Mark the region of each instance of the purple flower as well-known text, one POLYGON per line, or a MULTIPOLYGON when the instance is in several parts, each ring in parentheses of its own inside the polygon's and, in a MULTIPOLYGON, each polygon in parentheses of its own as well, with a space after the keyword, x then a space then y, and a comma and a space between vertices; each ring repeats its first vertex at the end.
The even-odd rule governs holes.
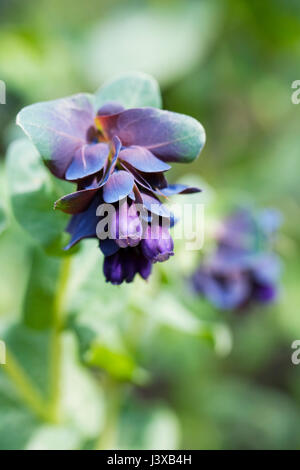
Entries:
POLYGON ((159 225, 153 226, 155 227, 148 226, 146 232, 146 237, 141 242, 141 248, 143 253, 145 257, 154 263, 157 262, 162 262, 168 260, 170 256, 174 256, 174 244, 171 236, 169 232, 168 228, 159 225))
POLYGON ((105 257, 104 264, 104 272, 106 280, 114 284, 119 284, 124 281, 131 282, 137 272, 145 280, 150 276, 152 263, 166 261, 173 253, 173 241, 169 233, 169 227, 171 223, 171 215, 163 205, 149 196, 146 204, 157 202, 156 212, 160 215, 153 224, 150 211, 143 206, 142 214, 138 214, 138 207, 134 201, 124 199, 118 204, 109 205, 113 210, 106 223, 102 224, 101 229, 97 229, 99 221, 105 218, 96 216, 96 210, 103 203, 98 194, 89 206, 84 212, 73 215, 67 228, 71 236, 68 248, 85 238, 100 238, 99 246, 105 257))
POLYGON ((150 276, 152 268, 152 264, 142 253, 139 247, 134 248, 128 248, 119 250, 115 254, 105 257, 104 264, 104 273, 107 282, 118 285, 125 281, 128 283, 132 282, 136 274, 140 274, 141 277, 146 280, 150 276))
POLYGON ((206 257, 193 275, 191 280, 195 291, 202 295, 216 307, 222 310, 244 310, 254 303, 268 303, 274 301, 277 296, 280 267, 279 259, 270 247, 271 236, 279 225, 279 214, 276 215, 277 221, 275 225, 275 211, 266 211, 253 214, 245 209, 235 213, 224 222, 217 235, 217 248, 210 256, 206 257), (271 213, 273 220, 271 224, 271 213), (265 223, 268 218, 268 224, 265 223))
POLYGON ((140 242, 142 238, 143 234, 143 226, 137 210, 136 205, 132 202, 130 206, 128 204, 126 200, 123 200, 117 209, 111 222, 111 238, 116 240, 116 244, 121 248, 133 247, 137 246, 140 242))
POLYGON ((168 185, 165 174, 170 168, 169 162, 189 163, 197 158, 205 142, 205 133, 200 123, 190 117, 150 107, 145 107, 125 109, 123 98, 120 103, 114 99, 119 93, 120 82, 125 88, 124 95, 128 103, 128 94, 134 98, 144 92, 143 102, 159 104, 156 82, 146 76, 131 76, 111 83, 95 95, 80 94, 67 98, 33 105, 23 109, 18 115, 17 122, 34 143, 51 172, 58 178, 75 183, 77 187, 75 191, 57 200, 54 207, 72 215, 66 231, 72 235, 67 249, 85 238, 100 237, 100 247, 105 256, 104 270, 107 280, 115 284, 132 281, 137 272, 146 280, 151 271, 151 263, 168 259, 173 253, 173 242, 161 219, 171 219, 171 215, 161 201, 174 194, 198 192, 198 188, 191 188, 181 185, 168 185), (112 205, 115 210, 109 229, 115 236, 105 239, 96 230, 101 217, 96 214, 98 206, 105 203, 112 205), (158 236, 153 240, 148 227, 154 215, 159 217, 154 230, 158 236), (146 215, 140 217, 137 209, 138 205, 143 207, 146 215))

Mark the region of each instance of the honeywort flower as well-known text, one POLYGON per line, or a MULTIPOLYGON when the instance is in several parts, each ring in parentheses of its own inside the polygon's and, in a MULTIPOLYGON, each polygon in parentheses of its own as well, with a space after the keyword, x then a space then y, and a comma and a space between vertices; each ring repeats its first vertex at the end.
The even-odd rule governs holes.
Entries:
POLYGON ((280 269, 280 263, 278 258, 271 248, 272 238, 280 224, 280 216, 278 212, 273 210, 265 210, 253 215, 248 210, 239 210, 228 218, 222 225, 216 236, 217 240, 217 246, 215 251, 203 261, 192 277, 192 283, 195 290, 206 298, 218 308, 226 310, 241 310, 253 303, 269 303, 276 299, 280 269))
MULTIPOLYGON (((147 212, 150 221, 154 212, 160 217, 170 217, 160 200, 175 194, 200 191, 181 185, 169 185, 164 174, 170 169, 169 162, 188 163, 197 158, 205 142, 205 134, 201 123, 190 117, 152 107, 160 104, 156 81, 142 74, 128 75, 99 90, 96 95, 80 94, 66 98, 32 105, 23 109, 18 115, 17 122, 34 143, 48 168, 56 177, 76 184, 76 190, 56 201, 55 208, 72 215, 67 231, 71 234, 70 247, 84 238, 98 236, 96 229, 99 218, 96 214, 97 207, 102 203, 115 205, 120 201, 126 201, 115 220, 115 243, 108 239, 106 244, 102 241, 100 246, 106 257, 115 257, 105 260, 104 269, 107 279, 115 283, 121 279, 130 282, 134 276, 133 272, 139 272, 144 279, 150 274, 150 270, 140 268, 143 264, 168 259, 167 253, 172 253, 172 243, 149 243, 150 232, 143 231, 143 236, 148 238, 148 242, 141 242, 141 226, 140 235, 129 233, 124 237, 124 225, 131 231, 140 226, 135 211, 135 204, 141 204, 147 212), (142 107, 131 107, 138 96, 142 107), (114 270, 120 275, 110 275, 114 270), (117 250, 126 250, 118 255, 117 250), (159 208, 153 210, 153 203, 159 208), (115 250, 108 252, 106 247, 115 250)), ((158 221, 156 232, 166 234, 166 230, 161 230, 162 223, 158 221)))
POLYGON ((107 281, 117 285, 124 281, 131 282, 136 274, 140 274, 142 278, 147 279, 151 272, 152 264, 158 261, 166 261, 173 253, 173 242, 168 228, 172 225, 172 215, 162 203, 141 191, 142 198, 146 200, 147 208, 142 204, 138 204, 129 198, 110 205, 104 204, 100 194, 96 195, 88 208, 84 211, 72 216, 67 229, 71 236, 68 248, 74 245, 84 238, 99 238, 99 246, 105 257, 104 264, 104 273, 107 281), (97 209, 104 207, 104 212, 99 215, 97 209), (106 208, 110 214, 106 216, 106 208), (98 221, 104 221, 101 225, 98 221))
POLYGON ((159 262, 166 261, 169 257, 173 255, 174 244, 172 239, 167 228, 163 226, 158 225, 150 226, 148 225, 146 232, 146 236, 141 242, 141 248, 143 253, 145 257, 153 262, 159 262))

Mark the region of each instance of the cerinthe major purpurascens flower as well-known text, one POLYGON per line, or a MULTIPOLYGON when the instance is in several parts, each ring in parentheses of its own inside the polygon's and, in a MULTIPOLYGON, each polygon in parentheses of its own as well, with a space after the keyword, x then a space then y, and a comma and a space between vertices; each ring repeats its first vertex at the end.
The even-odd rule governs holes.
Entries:
POLYGON ((173 253, 173 242, 162 220, 172 218, 162 201, 173 194, 196 192, 198 188, 191 188, 181 185, 169 185, 164 174, 170 169, 170 162, 188 163, 197 158, 205 142, 205 133, 200 123, 191 117, 158 109, 160 97, 156 81, 142 74, 128 74, 101 88, 95 95, 81 94, 58 100, 34 104, 23 109, 18 115, 17 122, 32 140, 50 171, 58 178, 76 183, 78 189, 56 201, 55 208, 72 215, 67 230, 71 235, 67 249, 84 238, 99 237, 101 249, 105 256, 104 271, 107 281, 117 285, 124 281, 131 282, 137 272, 145 279, 149 276, 154 262, 167 260, 173 253), (99 218, 96 213, 98 206, 104 203, 113 205, 116 210, 115 237, 104 239, 96 230, 99 218), (136 205, 142 205, 146 212, 145 223, 141 224, 137 214, 136 205), (149 228, 154 215, 158 216, 156 227, 149 228))
POLYGON ((246 311, 252 304, 267 304, 275 300, 278 292, 278 284, 280 272, 280 261, 272 249, 272 241, 280 224, 280 214, 272 209, 267 209, 254 213, 244 208, 234 213, 224 221, 216 235, 217 243, 215 251, 204 259, 192 277, 192 284, 195 290, 216 307, 222 310, 246 311))

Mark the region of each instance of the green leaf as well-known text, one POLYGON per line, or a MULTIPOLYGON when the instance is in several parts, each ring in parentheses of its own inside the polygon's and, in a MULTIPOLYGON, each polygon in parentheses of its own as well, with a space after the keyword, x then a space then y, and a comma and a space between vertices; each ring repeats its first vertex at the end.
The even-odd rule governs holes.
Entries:
POLYGON ((43 426, 40 426, 32 436, 26 446, 26 450, 78 450, 80 447, 82 438, 79 432, 75 429, 70 426, 62 426, 47 425, 43 426))
POLYGON ((268 449, 281 450, 298 448, 299 443, 298 434, 300 414, 298 406, 291 398, 288 393, 267 387, 256 385, 250 381, 239 379, 224 380, 219 377, 218 381, 207 387, 202 387, 203 396, 199 397, 202 401, 205 412, 209 414, 223 434, 225 441, 225 448, 246 448, 251 450, 268 449))
POLYGON ((157 323, 158 325, 167 327, 185 334, 197 337, 202 341, 208 342, 214 349, 217 354, 221 356, 227 356, 232 348, 232 337, 229 328, 224 324, 220 322, 207 321, 200 319, 169 290, 155 295, 155 299, 150 298, 141 292, 141 298, 139 298, 139 294, 135 294, 135 305, 139 306, 140 310, 151 317, 152 321, 157 323))
POLYGON ((10 382, 8 378, 2 371, 5 366, 0 366, 0 450, 19 450, 25 447, 26 444, 37 428, 39 423, 37 419, 24 405, 20 400, 17 391, 10 382))
POLYGON ((61 246, 63 233, 68 221, 68 216, 62 213, 55 212, 53 209, 53 204, 63 193, 62 183, 55 179, 45 167, 35 147, 26 139, 20 139, 12 144, 9 148, 7 158, 7 172, 8 184, 13 211, 16 218, 20 225, 38 242, 45 248, 57 245, 61 246))
POLYGON ((142 382, 145 376, 144 371, 138 368, 132 356, 127 353, 127 352, 119 350, 115 350, 103 344, 99 344, 98 342, 94 342, 86 354, 86 363, 91 366, 98 367, 104 370, 117 380, 125 381, 142 382))
POLYGON ((96 108, 98 109, 108 101, 117 101, 126 108, 145 107, 149 106, 159 108, 161 107, 161 96, 158 84, 154 78, 146 74, 138 72, 132 72, 130 73, 126 73, 105 84, 97 91, 95 96, 96 108))
MULTIPOLYGON (((42 332, 38 332, 27 327, 21 324, 16 324, 9 328, 4 336, 4 340, 6 344, 8 352, 21 367, 28 380, 34 385, 36 392, 46 399, 48 395, 50 386, 50 377, 49 373, 50 361, 50 354, 51 331, 47 330, 42 332)), ((12 363, 9 356, 7 359, 7 364, 2 367, 9 369, 12 363)))
POLYGON ((46 405, 48 397, 49 379, 49 332, 37 333, 21 325, 12 325, 2 336, 6 346, 6 363, 0 366, 0 449, 23 449, 42 421, 50 419, 50 413, 46 405))
POLYGON ((117 297, 114 286, 104 283, 101 279, 101 259, 95 256, 96 244, 94 240, 86 240, 80 252, 74 257, 72 273, 69 286, 72 296, 70 296, 70 310, 72 314, 69 321, 69 327, 75 334, 78 340, 80 357, 84 364, 104 370, 117 380, 139 383, 143 382, 147 379, 145 371, 138 365, 129 345, 126 341, 126 335, 122 323, 126 317, 123 313, 129 310, 128 301, 128 286, 121 286, 117 297), (123 306, 120 310, 120 301, 123 306))
POLYGON ((99 312, 96 316, 88 312, 72 319, 69 326, 75 333, 78 339, 81 358, 84 364, 89 366, 98 368, 107 372, 110 376, 119 381, 129 381, 140 384, 147 380, 147 372, 140 368, 137 364, 133 356, 126 348, 118 331, 111 326, 107 325, 105 321, 99 317, 99 312))
POLYGON ((63 352, 61 388, 62 405, 64 414, 68 424, 73 426, 85 439, 93 439, 98 436, 103 425, 104 398, 97 379, 89 370, 78 361, 78 345, 75 336, 70 332, 64 334, 62 340, 63 352))
POLYGON ((147 400, 143 401, 134 399, 128 404, 121 417, 119 439, 119 447, 123 449, 175 449, 179 447, 180 443, 180 425, 178 419, 173 410, 163 403, 155 404, 152 399, 148 404, 147 400))
POLYGON ((12 326, 2 337, 6 344, 6 364, 0 366, 0 449, 75 449, 82 448, 87 439, 95 439, 99 434, 103 421, 103 409, 102 396, 98 386, 92 375, 79 364, 76 355, 77 351, 74 337, 69 334, 61 336, 62 345, 60 395, 61 414, 59 424, 53 414, 52 401, 53 397, 49 394, 51 379, 51 370, 53 358, 50 353, 51 347, 52 330, 38 332, 20 324, 12 326))

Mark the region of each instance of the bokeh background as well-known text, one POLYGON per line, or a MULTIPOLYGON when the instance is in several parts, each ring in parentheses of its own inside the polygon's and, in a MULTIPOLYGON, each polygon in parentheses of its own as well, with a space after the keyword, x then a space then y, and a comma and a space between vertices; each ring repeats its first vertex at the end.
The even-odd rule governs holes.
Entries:
MULTIPOLYGON (((0 0, 0 77, 7 85, 7 105, 0 105, 1 204, 0 209, 0 338, 7 342, 9 365, 0 366, 0 449, 88 449, 99 448, 152 449, 295 449, 300 446, 300 367, 291 363, 291 343, 300 337, 300 279, 299 134, 300 107, 291 103, 291 83, 299 78, 300 42, 300 3, 296 0, 162 1, 90 0, 86 2, 33 0, 0 0), (84 91, 92 92, 108 79, 126 70, 139 70, 152 74, 161 84, 165 109, 192 115, 201 121, 207 132, 207 144, 199 160, 188 166, 174 166, 169 175, 170 180, 196 181, 206 191, 192 200, 205 203, 207 237, 202 252, 187 252, 179 241, 174 259, 155 267, 151 280, 115 288, 104 283, 101 258, 94 240, 84 242, 72 261, 62 332, 53 329, 53 306, 60 295, 58 285, 61 258, 41 249, 33 238, 17 222, 12 210, 11 193, 17 199, 13 163, 5 164, 7 147, 22 134, 14 125, 16 113, 25 105, 84 91), (258 307, 243 315, 219 312, 189 291, 187 278, 210 245, 210 227, 236 205, 245 202, 256 207, 276 207, 283 213, 284 221, 276 247, 284 266, 278 303, 271 307, 258 307), (44 402, 52 404, 47 413, 42 411, 44 402), (61 372, 61 379, 58 384, 53 377, 61 372)), ((25 171, 17 176, 25 186, 32 176, 25 171)), ((50 190, 45 211, 52 210, 50 190)))

